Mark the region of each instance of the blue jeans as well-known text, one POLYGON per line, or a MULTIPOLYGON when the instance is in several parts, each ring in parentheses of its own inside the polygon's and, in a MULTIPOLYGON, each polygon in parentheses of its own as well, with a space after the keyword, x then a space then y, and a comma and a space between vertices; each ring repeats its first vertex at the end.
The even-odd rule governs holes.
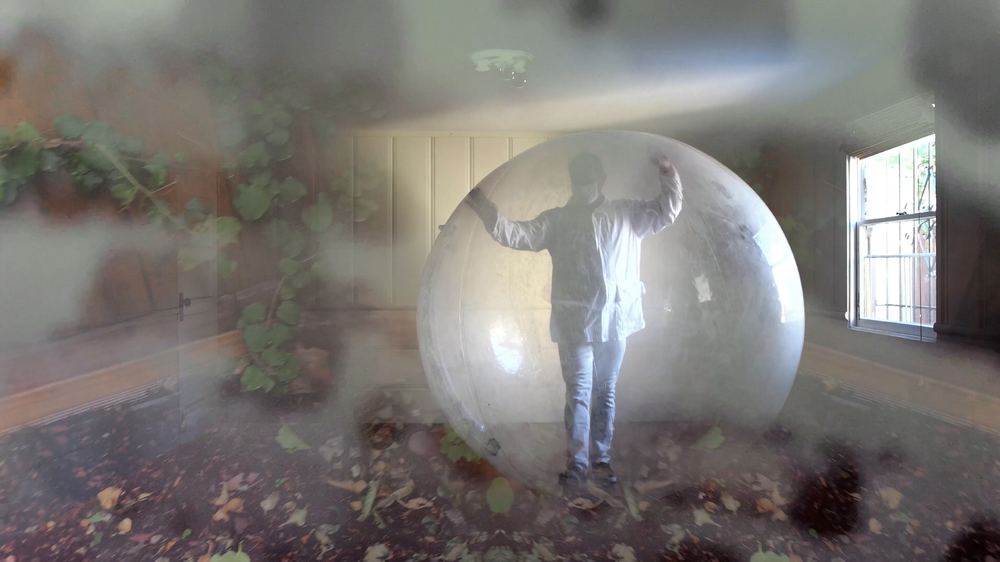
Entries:
POLYGON ((615 411, 615 388, 626 348, 625 340, 576 344, 558 344, 561 367, 566 387, 565 421, 567 433, 567 465, 570 469, 575 465, 586 470, 590 462, 609 462, 615 411))

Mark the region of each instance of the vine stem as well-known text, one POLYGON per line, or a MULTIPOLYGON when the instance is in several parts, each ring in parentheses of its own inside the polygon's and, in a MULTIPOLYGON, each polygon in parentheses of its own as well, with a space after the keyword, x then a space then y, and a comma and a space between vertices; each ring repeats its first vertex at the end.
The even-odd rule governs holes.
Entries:
POLYGON ((273 295, 266 320, 266 325, 270 328, 273 315, 281 288, 284 282, 288 279, 288 275, 284 275, 280 280, 277 286, 273 295))
POLYGON ((176 225, 180 228, 186 228, 186 224, 172 214, 168 206, 156 197, 154 193, 138 182, 134 177, 121 163, 115 154, 114 154, 105 146, 101 144, 95 144, 96 148, 109 159, 115 167, 130 183, 134 187, 140 192, 144 194, 152 203, 176 225))

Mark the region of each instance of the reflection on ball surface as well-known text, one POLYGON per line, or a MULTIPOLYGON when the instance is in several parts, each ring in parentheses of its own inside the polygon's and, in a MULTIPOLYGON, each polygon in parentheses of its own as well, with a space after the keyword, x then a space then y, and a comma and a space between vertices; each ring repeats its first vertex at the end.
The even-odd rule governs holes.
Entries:
POLYGON ((417 312, 421 356, 431 389, 452 426, 481 456, 509 476, 532 486, 552 488, 572 456, 599 462, 608 411, 600 402, 613 403, 614 434, 610 451, 613 467, 632 472, 630 451, 653 451, 678 481, 735 459, 778 414, 792 386, 803 345, 804 309, 800 279, 791 250, 774 216, 747 184, 720 163, 688 145, 659 136, 630 132, 596 132, 566 136, 544 142, 518 155, 486 177, 452 215, 435 242, 422 277, 417 312), (620 362, 616 384, 606 385, 599 370, 612 371, 620 362), (573 443, 573 439, 590 420, 590 443, 573 443), (579 416, 591 400, 591 420, 579 416), (583 369, 586 381, 572 373, 583 369), (680 178, 678 190, 669 177, 680 178))

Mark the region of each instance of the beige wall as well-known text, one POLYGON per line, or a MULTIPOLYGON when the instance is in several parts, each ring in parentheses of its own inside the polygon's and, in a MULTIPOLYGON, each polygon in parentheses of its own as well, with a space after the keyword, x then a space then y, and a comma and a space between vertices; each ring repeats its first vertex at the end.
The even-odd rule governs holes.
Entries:
MULTIPOLYGON (((471 188, 495 168, 521 152, 545 140, 546 135, 529 133, 514 134, 453 132, 359 132, 345 139, 347 161, 339 163, 340 167, 353 171, 357 187, 364 189, 366 196, 378 204, 378 210, 368 220, 354 224, 350 239, 351 259, 337 260, 343 264, 342 271, 336 272, 338 281, 353 283, 353 291, 331 292, 321 301, 326 307, 415 308, 419 282, 424 263, 438 231, 471 188)), ((340 238, 334 242, 342 252, 346 241, 340 238)))

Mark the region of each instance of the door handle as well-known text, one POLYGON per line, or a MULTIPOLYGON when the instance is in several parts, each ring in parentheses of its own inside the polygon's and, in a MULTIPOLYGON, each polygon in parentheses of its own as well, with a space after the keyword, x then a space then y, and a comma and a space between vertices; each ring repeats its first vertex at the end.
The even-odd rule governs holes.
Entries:
POLYGON ((185 298, 182 292, 179 294, 178 307, 179 317, 179 321, 182 322, 184 318, 184 308, 191 305, 191 298, 185 298))

